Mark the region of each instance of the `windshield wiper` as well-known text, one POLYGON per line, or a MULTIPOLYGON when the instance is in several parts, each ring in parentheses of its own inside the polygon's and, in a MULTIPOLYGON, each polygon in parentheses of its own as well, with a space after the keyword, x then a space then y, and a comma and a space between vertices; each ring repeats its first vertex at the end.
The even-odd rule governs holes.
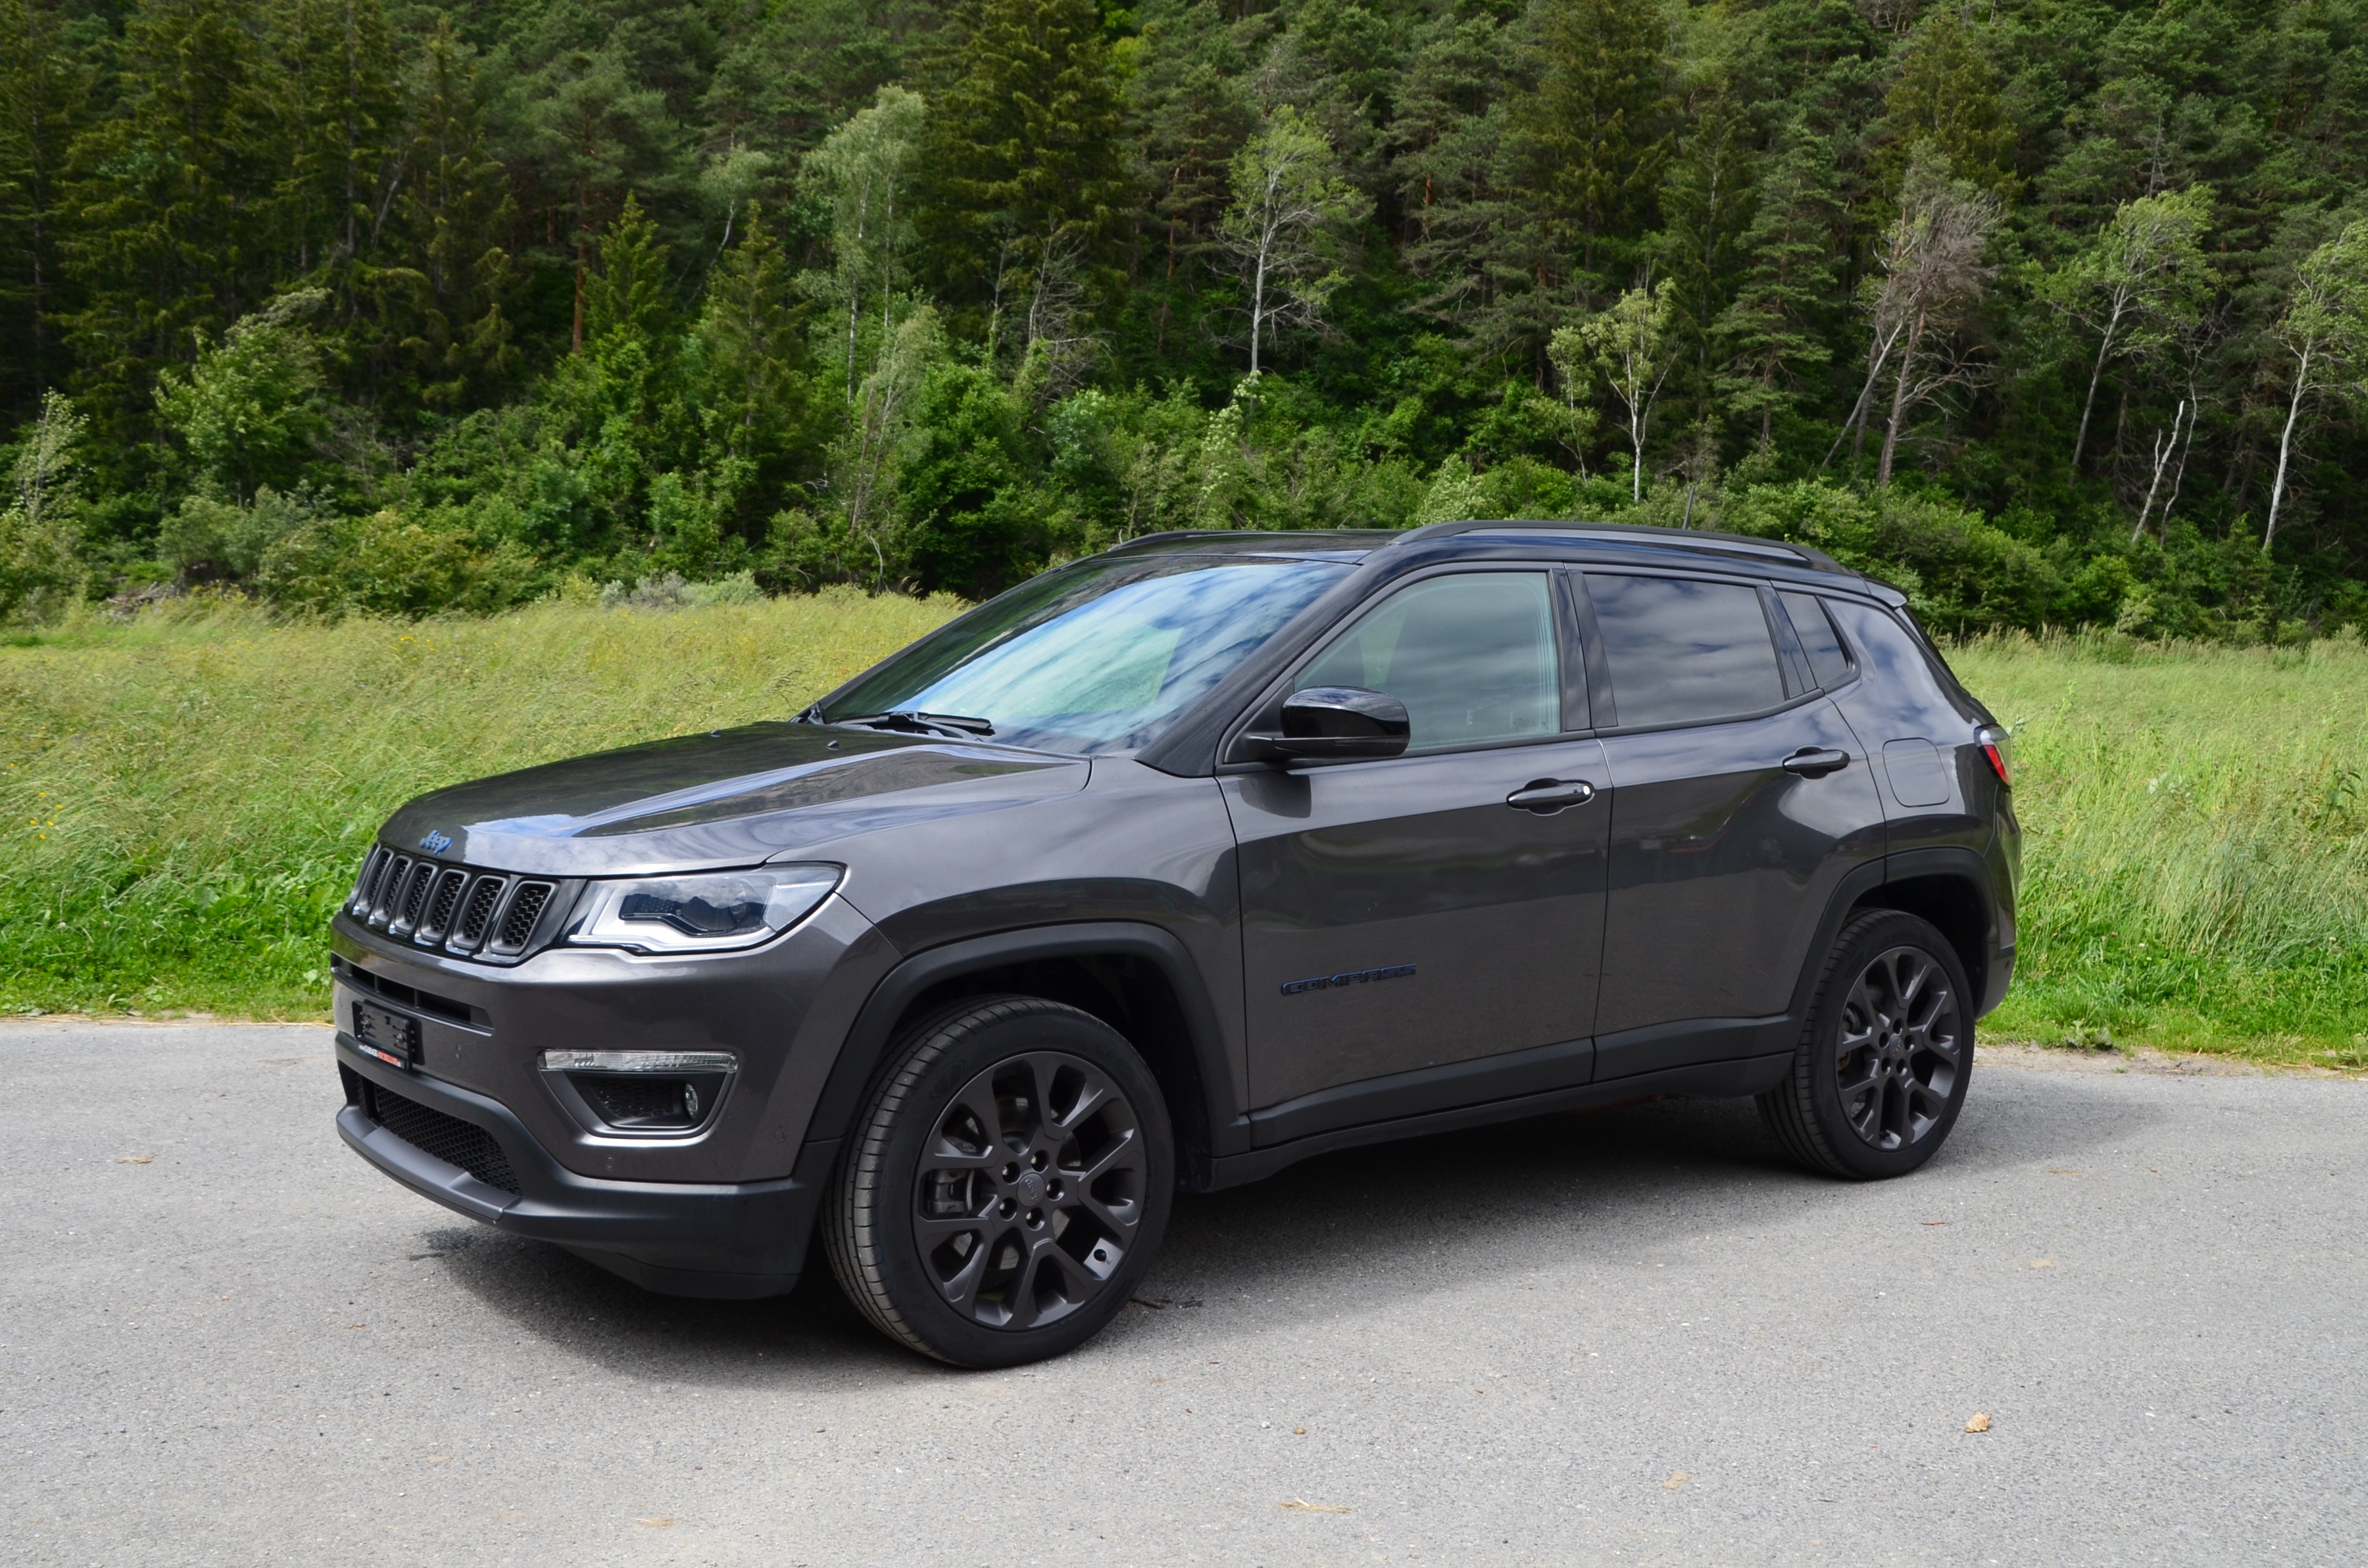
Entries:
POLYGON ((856 725, 881 730, 964 738, 991 736, 995 732, 991 722, 983 718, 900 710, 894 710, 879 714, 848 717, 830 721, 836 723, 856 725))

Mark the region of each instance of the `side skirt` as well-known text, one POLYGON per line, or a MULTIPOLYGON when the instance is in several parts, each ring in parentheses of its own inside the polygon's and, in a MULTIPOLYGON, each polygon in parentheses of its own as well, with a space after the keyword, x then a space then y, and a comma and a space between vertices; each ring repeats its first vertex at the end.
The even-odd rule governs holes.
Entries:
POLYGON ((1590 1108, 1660 1096, 1744 1097, 1762 1093, 1781 1083, 1794 1057, 1791 1051, 1681 1067, 1333 1130, 1247 1153, 1216 1159, 1209 1191, 1260 1180, 1310 1156, 1372 1143, 1447 1132, 1569 1110, 1590 1108))

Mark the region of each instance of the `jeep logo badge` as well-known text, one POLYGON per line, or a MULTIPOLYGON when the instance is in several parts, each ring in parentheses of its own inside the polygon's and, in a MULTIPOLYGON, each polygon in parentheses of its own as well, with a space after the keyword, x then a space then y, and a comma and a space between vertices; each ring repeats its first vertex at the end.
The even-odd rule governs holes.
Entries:
POLYGON ((419 841, 420 846, 432 854, 439 855, 454 842, 450 836, 435 830, 431 831, 419 841))

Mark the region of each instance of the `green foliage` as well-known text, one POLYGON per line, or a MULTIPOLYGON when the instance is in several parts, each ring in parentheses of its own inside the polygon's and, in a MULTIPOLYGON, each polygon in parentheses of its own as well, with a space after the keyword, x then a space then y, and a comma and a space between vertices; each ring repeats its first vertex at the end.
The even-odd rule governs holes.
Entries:
POLYGON ((1149 527, 1399 527, 1448 507, 1691 523, 1812 480, 1864 512, 1868 565, 1918 582, 1968 629, 2084 623, 2243 641, 2330 633, 2368 610, 2368 400, 2360 399, 2352 234, 2368 179, 2368 0, 1990 7, 1713 3, 1140 0, 835 0, 389 6, 386 0, 0 0, 13 51, 0 60, 0 440, 31 440, 49 391, 66 390, 91 427, 70 528, 41 534, 43 601, 217 584, 311 613, 498 605, 581 581, 941 587, 972 595, 1149 527), (370 587, 332 593, 326 562, 368 561, 370 587))
POLYGON ((80 483, 85 463, 85 421, 64 396, 51 392, 20 444, 10 465, 9 488, 0 507, 0 623, 19 619, 42 619, 70 607, 85 574, 80 555, 80 483))

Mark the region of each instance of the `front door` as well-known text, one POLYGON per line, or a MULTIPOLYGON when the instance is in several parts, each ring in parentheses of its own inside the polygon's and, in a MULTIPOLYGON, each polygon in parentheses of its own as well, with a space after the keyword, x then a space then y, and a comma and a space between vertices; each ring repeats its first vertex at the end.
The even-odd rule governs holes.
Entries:
POLYGON ((1611 782, 1610 879, 1601 987, 1595 1025, 1598 1080, 1790 1047, 1779 1019, 1789 1010, 1819 921, 1843 877, 1884 852, 1884 817, 1863 750, 1829 698, 1809 693, 1805 670, 1791 675, 1772 636, 1773 597, 1753 584, 1644 574, 1588 573, 1585 578, 1611 711, 1603 741, 1611 782))
MULTIPOLYGON (((1566 699, 1562 657, 1567 612, 1550 572, 1467 571, 1426 578, 1395 591, 1318 653, 1294 679, 1294 689, 1327 685, 1387 691, 1406 703, 1412 724, 1409 753, 1392 759, 1232 775, 1224 781, 1239 847, 1252 1103, 1268 1108, 1356 1082, 1552 1045, 1573 1047, 1548 1066, 1583 1083, 1601 932, 1606 827, 1602 752, 1585 729, 1584 691, 1566 699)), ((1310 1116, 1274 1124, 1305 1129, 1310 1116)))

